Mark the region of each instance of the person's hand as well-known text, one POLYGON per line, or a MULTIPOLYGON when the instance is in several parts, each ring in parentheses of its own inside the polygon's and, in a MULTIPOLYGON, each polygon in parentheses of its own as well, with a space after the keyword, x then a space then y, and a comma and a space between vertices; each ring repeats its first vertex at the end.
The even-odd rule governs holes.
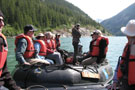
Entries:
POLYGON ((86 53, 82 55, 84 56, 88 55, 86 54, 86 53))
POLYGON ((108 90, 116 90, 117 89, 116 86, 117 88, 117 83, 116 82, 112 82, 114 83, 106 87, 108 90))
POLYGON ((26 62, 24 62, 24 65, 32 65, 30 63, 26 62))

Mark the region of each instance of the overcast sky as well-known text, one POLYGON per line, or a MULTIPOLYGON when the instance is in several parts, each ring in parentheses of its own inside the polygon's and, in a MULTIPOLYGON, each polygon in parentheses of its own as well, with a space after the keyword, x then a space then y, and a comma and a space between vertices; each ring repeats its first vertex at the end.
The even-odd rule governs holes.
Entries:
POLYGON ((65 0, 73 4, 78 7, 87 14, 93 19, 95 20, 100 19, 104 20, 105 19, 109 18, 117 14, 124 9, 127 8, 127 7, 135 2, 135 0, 65 0))

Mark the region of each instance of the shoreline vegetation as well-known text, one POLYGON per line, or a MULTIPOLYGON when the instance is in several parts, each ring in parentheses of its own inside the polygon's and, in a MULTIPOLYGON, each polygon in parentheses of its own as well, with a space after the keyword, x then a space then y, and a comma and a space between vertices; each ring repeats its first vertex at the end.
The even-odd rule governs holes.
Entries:
MULTIPOLYGON (((53 29, 49 28, 43 29, 37 29, 39 30, 35 32, 35 37, 38 33, 42 33, 50 31, 51 32, 54 34, 58 34, 57 33, 61 35, 61 37, 70 37, 71 36, 73 25, 72 27, 60 28, 61 27, 53 29)), ((14 38, 16 36, 24 32, 22 31, 24 30, 17 30, 9 25, 8 24, 3 28, 3 32, 6 36, 10 38, 14 38)), ((80 31, 83 37, 84 36, 90 36, 90 33, 94 30, 95 30, 94 26, 92 29, 92 27, 88 27, 84 26, 86 27, 80 27, 80 31)), ((103 29, 104 30, 100 29, 98 29, 102 31, 103 35, 107 36, 111 36, 111 34, 103 29)))

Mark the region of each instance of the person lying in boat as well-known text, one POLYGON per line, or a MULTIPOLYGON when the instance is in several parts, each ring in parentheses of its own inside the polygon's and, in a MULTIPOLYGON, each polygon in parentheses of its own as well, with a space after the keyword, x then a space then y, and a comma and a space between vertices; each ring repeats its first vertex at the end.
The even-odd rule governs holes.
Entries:
POLYGON ((44 40, 47 47, 47 53, 46 58, 53 60, 54 60, 57 65, 63 65, 64 63, 60 53, 56 51, 56 48, 54 48, 55 46, 52 40, 53 40, 51 35, 53 34, 51 32, 47 32, 44 34, 45 36, 44 40), (54 47, 53 48, 53 46, 54 46, 54 47))
POLYGON ((46 45, 44 41, 44 34, 43 33, 39 33, 37 36, 35 41, 33 42, 35 42, 34 45, 35 49, 37 54, 35 55, 37 55, 36 58, 43 59, 43 60, 47 60, 50 64, 54 64, 54 62, 52 60, 48 59, 45 58, 45 57, 47 54, 47 49, 46 45))
POLYGON ((15 41, 15 47, 16 45, 15 51, 16 59, 20 65, 21 64, 29 65, 40 62, 41 63, 49 64, 50 63, 44 60, 39 59, 35 59, 35 55, 36 57, 35 52, 34 44, 32 38, 34 36, 34 32, 38 30, 34 28, 33 25, 26 25, 24 28, 24 34, 19 34, 21 35, 16 36, 15 41))
POLYGON ((90 49, 88 53, 82 58, 81 58, 77 61, 81 62, 82 65, 90 65, 94 63, 100 64, 101 63, 105 60, 108 49, 108 46, 109 42, 108 38, 103 36, 101 31, 100 30, 96 30, 92 33, 94 34, 91 34, 92 38, 92 42, 91 40, 89 48, 90 49))

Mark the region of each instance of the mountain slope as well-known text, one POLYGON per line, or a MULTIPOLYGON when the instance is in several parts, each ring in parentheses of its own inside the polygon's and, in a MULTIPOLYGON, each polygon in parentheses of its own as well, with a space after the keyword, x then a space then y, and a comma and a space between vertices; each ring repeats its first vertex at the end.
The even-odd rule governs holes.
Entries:
POLYGON ((112 17, 112 18, 105 20, 101 22, 101 25, 105 28, 111 33, 115 35, 123 35, 120 30, 121 27, 126 25, 129 20, 134 19, 135 19, 135 12, 134 14, 135 10, 135 3, 134 3, 119 13, 115 16, 112 17))
MULTIPOLYGON (((105 32, 106 32, 104 28, 98 23, 97 23, 93 20, 86 14, 78 8, 72 4, 64 0, 0 0, 0 8, 4 14, 5 16, 5 21, 7 25, 8 23, 10 27, 11 25, 15 30, 13 30, 11 31, 14 32, 16 29, 18 32, 14 34, 17 34, 20 30, 21 32, 23 28, 26 24, 32 24, 38 28, 40 28, 43 30, 46 28, 56 28, 61 26, 65 27, 70 26, 76 23, 80 23, 82 27, 83 26, 87 26, 91 27, 91 29, 95 28, 103 30, 105 32)), ((10 33, 12 32, 10 31, 8 31, 10 33)), ((7 32, 5 34, 9 34, 7 32)), ((13 34, 15 33, 12 33, 13 34)))

